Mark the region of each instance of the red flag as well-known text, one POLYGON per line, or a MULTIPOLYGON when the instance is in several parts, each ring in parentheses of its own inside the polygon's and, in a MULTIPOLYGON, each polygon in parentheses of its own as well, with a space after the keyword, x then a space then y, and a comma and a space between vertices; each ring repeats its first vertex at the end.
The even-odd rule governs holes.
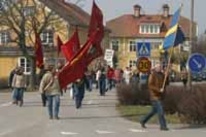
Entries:
POLYGON ((98 34, 95 41, 99 43, 99 45, 104 36, 104 31, 103 20, 103 16, 102 12, 96 4, 94 0, 93 3, 93 4, 91 16, 89 28, 88 35, 89 37, 92 33, 93 34, 94 31, 98 31, 98 34))
POLYGON ((97 34, 98 33, 95 33, 90 36, 90 37, 86 42, 84 45, 71 60, 71 61, 66 64, 59 73, 58 76, 59 81, 60 85, 61 88, 65 88, 69 83, 76 81, 77 80, 75 79, 82 78, 86 69, 87 65, 87 57, 90 56, 90 50, 97 34))
POLYGON ((59 57, 59 53, 61 52, 61 47, 63 44, 63 43, 59 36, 57 36, 57 53, 59 57))
POLYGON ((67 60, 67 61, 71 61, 71 60, 78 51, 80 48, 80 43, 78 33, 78 29, 76 29, 74 33, 70 39, 69 39, 67 43, 66 43, 62 46, 61 47, 62 52, 67 60))
POLYGON ((35 34, 35 38, 36 36, 35 41, 35 51, 36 65, 38 68, 42 68, 43 66, 43 54, 41 40, 39 35, 37 34, 35 34))
POLYGON ((88 36, 89 36, 96 31, 97 31, 97 34, 94 42, 93 43, 92 47, 91 48, 91 52, 92 52, 91 56, 88 56, 88 61, 87 59, 88 64, 94 59, 102 55, 103 53, 101 46, 101 42, 104 36, 104 31, 103 20, 103 16, 102 12, 96 4, 94 0, 93 3, 91 18, 90 23, 88 34, 88 36))

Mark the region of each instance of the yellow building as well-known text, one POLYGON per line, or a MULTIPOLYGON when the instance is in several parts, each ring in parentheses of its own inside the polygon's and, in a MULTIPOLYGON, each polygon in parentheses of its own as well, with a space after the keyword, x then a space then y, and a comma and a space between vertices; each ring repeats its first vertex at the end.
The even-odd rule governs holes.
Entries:
MULTIPOLYGON (((65 2, 64 0, 20 0, 18 5, 23 14, 27 21, 26 25, 25 35, 26 43, 26 48, 31 56, 34 54, 34 32, 31 27, 32 27, 32 23, 36 24, 37 30, 41 32, 40 35, 43 47, 44 59, 51 58, 57 58, 57 44, 56 40, 57 34, 61 38, 64 43, 70 38, 74 31, 76 27, 78 27, 80 42, 82 45, 86 41, 87 37, 88 28, 90 19, 90 15, 81 9, 81 8, 74 4, 65 2), (33 21, 36 17, 38 21, 33 21), (45 19, 48 19, 46 23, 45 19), (50 15, 48 14, 53 13, 50 15)), ((8 27, 7 25, 0 23, 0 87, 4 87, 7 85, 8 77, 12 69, 13 69, 17 66, 21 66, 24 67, 24 73, 29 76, 31 73, 31 61, 24 57, 17 43, 13 41, 19 37, 14 31, 16 30, 11 28, 14 27, 19 28, 15 25, 15 20, 22 19, 17 13, 13 19, 14 22, 8 27)), ((103 50, 107 46, 109 41, 108 38, 108 30, 105 34, 105 39, 103 40, 102 44, 103 50)), ((65 59, 61 54, 59 59, 65 59)), ((1 14, 5 12, 1 12, 1 14)))
MULTIPOLYGON (((139 57, 137 49, 137 43, 146 42, 151 43, 151 53, 149 58, 153 65, 158 62, 164 57, 160 53, 159 49, 159 45, 163 42, 164 37, 166 33, 169 28, 172 16, 169 11, 170 7, 166 4, 162 6, 162 14, 154 14, 152 15, 143 13, 140 5, 134 5, 134 14, 128 14, 122 15, 116 18, 111 20, 106 23, 106 27, 111 30, 110 37, 110 49, 113 49, 115 51, 116 61, 116 66, 124 69, 124 68, 128 66, 132 67, 136 67, 136 62, 139 57)), ((179 26, 184 33, 186 38, 186 41, 175 49, 175 55, 179 55, 181 56, 180 52, 188 52, 189 43, 189 34, 190 20, 182 16, 181 15, 179 22, 179 26)), ((198 36, 197 35, 197 23, 192 23, 195 25, 194 30, 194 37, 198 36)), ((180 69, 178 66, 176 70, 180 69)), ((175 66, 177 65, 172 65, 175 66)))

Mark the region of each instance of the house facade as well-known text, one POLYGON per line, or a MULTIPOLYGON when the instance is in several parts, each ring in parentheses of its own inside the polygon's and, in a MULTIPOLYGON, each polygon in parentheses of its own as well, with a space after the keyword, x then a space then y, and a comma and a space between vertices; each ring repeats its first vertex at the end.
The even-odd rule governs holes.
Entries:
MULTIPOLYGON (((162 14, 154 14, 152 15, 143 13, 141 5, 134 5, 133 10, 134 8, 134 14, 126 14, 111 20, 106 23, 106 27, 111 30, 110 37, 110 49, 113 49, 115 52, 115 60, 116 66, 124 69, 127 66, 136 68, 136 62, 139 57, 137 49, 137 43, 149 42, 151 46, 151 53, 149 58, 153 65, 158 62, 162 61, 164 57, 164 53, 161 53, 159 49, 160 44, 163 42, 164 37, 167 32, 169 28, 171 19, 173 15, 170 14, 170 7, 165 3, 162 7, 162 14)), ((189 42, 190 24, 190 20, 182 16, 181 15, 179 22, 179 26, 184 33, 186 38, 185 42, 175 48, 175 55, 180 55, 181 52, 188 52, 189 42)), ((193 22, 194 28, 194 32, 193 37, 197 37, 197 24, 193 22)), ((180 64, 175 64, 177 65, 173 65, 177 71, 180 70, 180 64)))
MULTIPOLYGON (((57 56, 57 43, 56 39, 58 35, 65 43, 71 36, 77 27, 78 27, 80 42, 82 46, 87 39, 87 35, 90 19, 90 15, 86 12, 76 5, 71 3, 66 2, 63 0, 35 0, 35 4, 32 0, 27 0, 27 3, 21 8, 24 10, 23 14, 38 14, 39 20, 43 19, 45 13, 41 12, 34 11, 34 9, 38 9, 38 7, 44 9, 48 14, 52 11, 53 20, 50 20, 49 25, 42 31, 40 35, 43 47, 44 59, 52 58, 55 60, 65 60, 64 55, 57 56)), ((17 66, 21 66, 24 67, 24 73, 29 76, 31 75, 31 62, 25 57, 23 55, 22 51, 20 50, 20 46, 12 41, 17 37, 11 28, 5 27, 4 25, 0 25, 0 87, 4 87, 7 86, 8 77, 12 69, 13 69, 17 66)), ((25 34, 26 42, 26 47, 29 52, 29 54, 34 55, 34 35, 25 34), (31 37, 31 39, 28 38, 31 37)), ((105 37, 102 42, 102 48, 105 49, 109 44, 108 34, 106 30, 105 37)), ((41 22, 39 25, 43 25, 41 22)))

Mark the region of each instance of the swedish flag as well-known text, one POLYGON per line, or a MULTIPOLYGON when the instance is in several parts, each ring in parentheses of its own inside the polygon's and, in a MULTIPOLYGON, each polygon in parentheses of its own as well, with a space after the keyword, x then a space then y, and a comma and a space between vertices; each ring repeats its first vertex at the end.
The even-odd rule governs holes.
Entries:
POLYGON ((178 25, 178 23, 180 16, 180 14, 181 6, 174 14, 171 21, 170 28, 167 32, 164 39, 163 45, 163 49, 166 50, 173 46, 176 46, 181 43, 185 41, 185 37, 184 34, 181 29, 178 25))

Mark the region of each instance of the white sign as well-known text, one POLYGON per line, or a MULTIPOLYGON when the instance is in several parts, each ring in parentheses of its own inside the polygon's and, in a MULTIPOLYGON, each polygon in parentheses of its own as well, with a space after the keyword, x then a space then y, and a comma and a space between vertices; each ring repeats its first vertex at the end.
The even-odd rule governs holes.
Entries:
POLYGON ((104 60, 108 61, 112 61, 113 60, 114 50, 110 49, 106 49, 104 57, 104 60))

